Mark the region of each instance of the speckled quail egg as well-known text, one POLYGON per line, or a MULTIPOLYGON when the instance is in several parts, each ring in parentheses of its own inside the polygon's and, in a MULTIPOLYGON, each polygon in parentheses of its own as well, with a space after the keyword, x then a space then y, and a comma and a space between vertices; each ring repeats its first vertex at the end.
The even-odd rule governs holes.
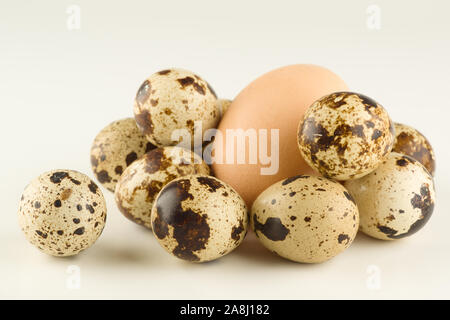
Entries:
POLYGON ((100 183, 109 190, 114 192, 116 183, 123 172, 131 163, 143 155, 156 147, 148 141, 138 128, 133 118, 127 118, 113 122, 100 131, 93 142, 91 149, 91 163, 93 171, 100 183))
POLYGON ((220 114, 217 107, 217 97, 213 90, 206 81, 189 71, 178 69, 169 69, 155 73, 143 82, 138 91, 135 98, 134 113, 137 124, 142 131, 152 143, 158 146, 163 146, 174 145, 179 142, 179 135, 172 139, 172 133, 178 129, 186 129, 190 135, 191 142, 195 139, 194 134, 194 127, 197 126, 195 134, 201 139, 204 132, 208 129, 216 127, 220 118, 220 114))
POLYGON ((394 124, 396 134, 394 144, 392 151, 395 152, 407 155, 413 158, 418 161, 433 175, 435 171, 435 155, 431 145, 424 135, 417 130, 409 126, 398 123, 394 124))
POLYGON ((266 248, 282 257, 296 262, 309 263, 319 263, 330 259, 348 248, 357 234, 359 221, 358 209, 352 197, 341 184, 323 177, 304 175, 299 175, 274 184, 261 193, 253 203, 251 211, 251 227, 261 242, 266 248))
POLYGON ((417 232, 427 223, 433 212, 435 200, 435 192, 432 177, 422 164, 408 156, 393 152, 383 161, 375 171, 362 178, 345 182, 345 186, 354 198, 359 208, 360 214, 360 230, 366 234, 375 238, 385 240, 392 240, 404 238, 417 232))
POLYGON ((101 234, 106 222, 106 205, 103 195, 98 187, 90 178, 83 174, 72 170, 54 170, 41 175, 32 181, 25 189, 20 202, 18 214, 19 224, 29 242, 45 253, 55 256, 68 256, 75 255, 91 246, 101 234))
POLYGON ((167 251, 178 258, 194 262, 203 262, 213 260, 228 254, 240 244, 246 235, 248 219, 246 206, 243 200, 234 189, 225 183, 211 176, 201 175, 191 175, 173 180, 162 189, 155 201, 152 211, 152 226, 154 234, 162 247, 167 251))
POLYGON ((219 108, 220 117, 224 117, 223 116, 230 106, 232 102, 231 100, 227 99, 218 99, 217 102, 218 110, 219 108))
POLYGON ((169 182, 174 179, 185 175, 194 174, 209 174, 209 167, 199 156, 189 150, 174 146, 172 147, 162 147, 154 149, 128 167, 120 178, 115 190, 115 199, 119 209, 125 216, 131 220, 148 228, 151 228, 151 211, 153 202, 160 190, 169 182))
MULTIPOLYGON (((212 137, 211 142, 205 141, 201 148, 197 148, 197 150, 194 150, 199 154, 201 154, 207 164, 212 164, 213 162, 213 158, 212 156, 214 144, 214 137, 212 137)), ((232 102, 231 100, 227 99, 218 99, 217 101, 218 111, 219 109, 220 118, 222 118, 230 106, 232 102)))
POLYGON ((388 114, 382 106, 370 98, 361 94, 349 92, 338 92, 326 96, 318 100, 309 108, 299 126, 298 133, 298 143, 301 154, 309 165, 324 176, 340 180, 345 180, 359 178, 373 171, 379 164, 391 151, 394 139, 394 128, 388 114))

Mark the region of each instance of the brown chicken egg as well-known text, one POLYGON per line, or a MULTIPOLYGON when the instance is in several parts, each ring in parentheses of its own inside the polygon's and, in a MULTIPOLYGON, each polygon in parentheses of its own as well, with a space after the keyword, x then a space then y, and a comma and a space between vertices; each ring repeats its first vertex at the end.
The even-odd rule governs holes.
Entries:
POLYGON ((251 83, 239 93, 225 113, 218 127, 222 137, 215 136, 214 142, 212 169, 216 176, 236 189, 246 202, 249 207, 260 193, 274 183, 287 177, 303 174, 313 174, 312 170, 302 158, 298 150, 296 139, 297 127, 307 109, 314 101, 327 94, 337 91, 348 90, 347 86, 341 78, 332 72, 322 67, 313 65, 290 65, 272 71, 263 75, 251 83), (243 136, 247 135, 245 142, 240 145, 233 133, 243 136), (236 141, 233 147, 231 141, 236 141))

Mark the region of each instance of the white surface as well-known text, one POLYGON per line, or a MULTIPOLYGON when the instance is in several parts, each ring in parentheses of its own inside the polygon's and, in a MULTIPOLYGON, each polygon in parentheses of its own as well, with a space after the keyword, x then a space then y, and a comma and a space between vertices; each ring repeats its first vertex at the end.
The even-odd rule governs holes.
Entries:
POLYGON ((449 177, 450 154, 448 150, 450 71, 450 2, 444 1, 255 1, 128 1, 118 4, 111 1, 9 1, 0 2, 0 89, 1 127, 0 190, 2 209, 0 228, 0 298, 349 298, 450 298, 449 177), (92 175, 89 162, 89 149, 94 136, 106 124, 116 119, 132 115, 132 100, 138 87, 148 74, 167 67, 175 66, 193 70, 209 81, 220 96, 231 98, 257 76, 276 67, 292 63, 314 63, 328 67, 343 77, 352 89, 373 97, 386 107, 393 119, 419 128, 431 141, 437 154, 436 186, 438 202, 430 222, 421 232, 410 238, 395 242, 381 242, 360 235, 350 249, 331 261, 320 265, 302 265, 283 260, 266 251, 251 234, 235 252, 217 261, 201 265, 185 263, 166 254, 147 231, 129 222, 116 209, 112 195, 105 191, 109 208, 107 225, 102 236, 93 247, 76 257, 65 259, 46 256, 27 243, 18 226, 16 217, 17 205, 24 187, 30 180, 44 171, 56 168, 70 168, 92 175), (66 9, 72 3, 81 7, 81 29, 69 31, 66 27, 66 9), (381 30, 368 30, 366 8, 376 3, 381 10, 381 30), (81 273, 79 290, 67 287, 70 265, 79 266, 81 273), (379 270, 380 288, 369 285, 375 277, 371 270, 379 270))

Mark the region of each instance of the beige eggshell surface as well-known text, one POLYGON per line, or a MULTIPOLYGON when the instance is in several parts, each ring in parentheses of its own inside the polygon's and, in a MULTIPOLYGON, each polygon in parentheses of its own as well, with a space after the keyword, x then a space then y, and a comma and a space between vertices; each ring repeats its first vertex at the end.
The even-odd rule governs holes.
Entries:
MULTIPOLYGON (((323 96, 333 92, 347 90, 347 85, 340 77, 328 69, 314 65, 299 64, 282 67, 271 71, 257 78, 239 93, 225 113, 218 128, 224 136, 222 147, 222 152, 224 156, 222 163, 213 163, 212 168, 216 177, 226 182, 236 189, 246 202, 249 208, 260 193, 271 185, 283 179, 300 174, 312 174, 313 170, 308 165, 299 153, 297 143, 297 127, 307 109, 312 103, 323 96), (271 160, 267 161, 265 157, 258 156, 255 162, 250 162, 250 145, 248 138, 244 149, 234 144, 234 161, 227 163, 226 156, 231 154, 227 148, 227 142, 232 142, 226 136, 226 130, 239 130, 252 131, 267 130, 267 136, 256 134, 257 141, 253 147, 260 153, 270 155, 273 148, 274 152, 271 160), (244 163, 239 163, 236 158, 238 154, 244 154, 246 159, 244 163), (262 151, 261 143, 267 152, 262 151), (278 130, 278 138, 275 131, 278 130)), ((220 151, 219 139, 215 139, 215 145, 220 151)))
POLYGON ((218 99, 217 101, 218 109, 220 113, 220 117, 224 117, 223 116, 226 112, 230 106, 232 102, 231 100, 227 99, 218 99))
POLYGON ((91 246, 101 234, 106 222, 106 204, 101 191, 91 179, 82 173, 70 170, 55 170, 43 174, 36 178, 25 188, 20 202, 18 214, 19 224, 29 242, 45 253, 55 256, 68 256, 75 255, 91 246))
MULTIPOLYGON (((194 151, 202 156, 206 163, 211 164, 212 164, 212 151, 214 146, 214 142, 208 142, 210 143, 207 142, 212 140, 207 140, 209 141, 204 141, 202 148, 198 148, 194 151)), ((218 111, 219 109, 220 118, 222 118, 230 106, 232 102, 231 100, 227 99, 218 99, 217 101, 218 111)))
POLYGON ((410 156, 420 162, 429 171, 431 175, 434 175, 435 169, 435 154, 430 143, 429 142, 426 137, 417 130, 409 126, 399 123, 395 123, 395 140, 394 145, 392 151, 410 156))
POLYGON ((154 200, 159 192, 167 183, 176 178, 190 174, 209 174, 209 167, 199 156, 189 150, 174 146, 157 148, 146 154, 127 168, 117 183, 115 194, 115 199, 119 209, 125 216, 131 220, 148 228, 151 228, 151 211, 154 200))
POLYGON ((359 178, 373 171, 378 165, 391 151, 394 139, 394 128, 388 114, 382 106, 370 98, 361 94, 349 92, 337 92, 323 97, 315 102, 308 110, 299 125, 298 134, 298 146, 303 157, 309 165, 325 176, 339 180, 345 180, 359 178))
POLYGON ((330 259, 348 248, 357 234, 359 221, 358 209, 353 199, 347 191, 340 183, 322 177, 299 175, 276 183, 260 194, 253 204, 251 211, 251 226, 261 242, 266 248, 282 257, 293 261, 305 263, 319 263, 330 259))
POLYGON ((114 192, 116 183, 125 169, 134 161, 143 155, 156 147, 148 141, 138 128, 133 118, 127 118, 113 122, 100 131, 93 142, 91 149, 91 161, 92 169, 98 180, 104 187, 113 192, 114 192))
POLYGON ((434 184, 431 176, 424 166, 411 157, 392 152, 387 159, 383 161, 375 171, 360 179, 346 181, 345 186, 353 196, 359 208, 360 214, 360 230, 366 234, 375 238, 385 240, 392 240, 404 238, 417 232, 427 223, 433 212, 435 201, 435 193, 434 184))
POLYGON ((194 139, 194 127, 197 121, 201 124, 201 130, 197 127, 197 135, 201 134, 200 139, 202 138, 204 132, 208 129, 216 127, 220 119, 220 113, 217 107, 217 98, 215 93, 206 81, 189 71, 181 69, 169 69, 155 73, 143 82, 136 95, 134 106, 134 113, 137 124, 141 130, 154 145, 161 146, 175 145, 179 140, 172 140, 172 134, 174 130, 181 129, 186 129, 190 133, 191 139, 194 139))
POLYGON ((246 234, 248 221, 247 210, 245 203, 235 190, 225 183, 211 176, 201 175, 191 175, 173 180, 162 189, 155 201, 152 212, 152 226, 154 234, 162 247, 170 253, 178 258, 194 262, 203 262, 213 260, 223 256, 235 249, 242 241, 246 234))

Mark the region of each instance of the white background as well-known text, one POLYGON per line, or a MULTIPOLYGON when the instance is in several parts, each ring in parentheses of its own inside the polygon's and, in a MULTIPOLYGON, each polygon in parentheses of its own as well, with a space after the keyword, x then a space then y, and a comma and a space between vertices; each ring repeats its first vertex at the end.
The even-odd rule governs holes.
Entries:
POLYGON ((449 175, 450 154, 448 150, 450 71, 450 1, 245 1, 239 0, 217 1, 87 1, 2 1, 0 5, 0 135, 1 139, 0 176, 1 217, 0 226, 0 298, 285 298, 450 298, 449 175), (221 97, 232 98, 257 76, 277 67, 293 63, 315 63, 329 68, 341 76, 353 90, 369 95, 383 104, 394 120, 419 128, 430 140, 437 154, 436 186, 438 202, 429 224, 413 237, 395 242, 382 242, 360 235, 348 250, 329 262, 319 265, 302 265, 283 260, 271 254, 250 235, 234 253, 214 262, 200 265, 183 262, 166 254, 149 232, 129 222, 116 209, 112 195, 104 189, 108 204, 108 221, 103 234, 94 246, 76 257, 60 259, 44 255, 27 243, 17 224, 16 212, 23 188, 30 180, 45 171, 57 168, 70 168, 92 175, 89 162, 90 145, 97 132, 111 121, 132 115, 132 100, 139 85, 151 73, 172 66, 189 69, 203 76, 221 97), (67 9, 72 3, 81 7, 81 29, 72 31, 67 28, 67 9), (375 31, 367 27, 367 8, 373 3, 381 9, 381 28, 375 31), (69 265, 80 269, 81 286, 77 289, 66 285, 71 278, 69 265))

